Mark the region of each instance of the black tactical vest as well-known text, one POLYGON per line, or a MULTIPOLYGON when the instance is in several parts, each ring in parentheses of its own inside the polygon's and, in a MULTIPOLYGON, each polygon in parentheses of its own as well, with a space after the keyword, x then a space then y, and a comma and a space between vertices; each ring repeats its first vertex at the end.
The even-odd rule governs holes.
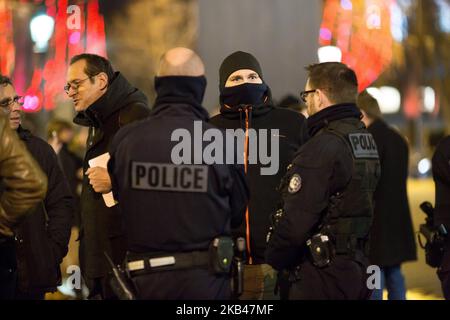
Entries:
POLYGON ((378 154, 374 140, 371 134, 367 131, 362 122, 356 119, 346 119, 343 121, 333 121, 318 134, 330 133, 335 135, 341 139, 348 147, 353 157, 353 166, 352 177, 346 188, 341 192, 335 194, 330 197, 328 208, 320 227, 320 232, 331 237, 335 245, 336 254, 352 254, 357 250, 368 251, 366 246, 372 222, 373 212, 373 195, 381 172, 378 154))

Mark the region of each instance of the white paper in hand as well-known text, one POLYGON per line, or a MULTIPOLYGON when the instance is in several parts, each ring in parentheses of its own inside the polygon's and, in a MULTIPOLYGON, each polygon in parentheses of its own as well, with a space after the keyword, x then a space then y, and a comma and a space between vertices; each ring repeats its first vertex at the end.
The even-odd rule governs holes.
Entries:
MULTIPOLYGON (((110 158, 110 157, 109 153, 105 153, 101 155, 96 157, 89 160, 88 163, 90 167, 98 167, 107 168, 107 164, 110 158)), ((107 207, 112 207, 118 203, 114 198, 112 192, 110 192, 106 194, 102 194, 103 199, 107 207)))

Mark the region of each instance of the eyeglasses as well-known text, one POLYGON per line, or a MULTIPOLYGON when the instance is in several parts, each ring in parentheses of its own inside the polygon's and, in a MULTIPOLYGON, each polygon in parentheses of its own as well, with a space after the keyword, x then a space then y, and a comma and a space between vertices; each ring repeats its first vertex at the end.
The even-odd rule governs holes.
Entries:
POLYGON ((300 93, 300 97, 304 103, 306 103, 306 99, 308 95, 309 94, 315 92, 316 92, 317 89, 311 89, 313 90, 301 91, 300 93))
POLYGON ((83 82, 96 76, 97 74, 81 80, 75 80, 71 82, 73 83, 68 82, 64 87, 66 94, 69 94, 69 92, 71 88, 76 91, 77 91, 79 87, 83 82))
POLYGON ((24 104, 24 97, 20 96, 15 96, 14 98, 5 100, 0 103, 0 107, 4 109, 6 109, 10 107, 15 103, 20 104, 18 105, 23 106, 24 104))

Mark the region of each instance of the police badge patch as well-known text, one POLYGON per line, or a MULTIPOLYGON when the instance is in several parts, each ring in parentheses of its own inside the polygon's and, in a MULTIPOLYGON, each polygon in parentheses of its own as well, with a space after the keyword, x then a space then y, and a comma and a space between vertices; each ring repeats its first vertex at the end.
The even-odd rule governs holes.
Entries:
POLYGON ((291 177, 288 188, 288 192, 292 194, 298 192, 301 188, 302 184, 302 180, 299 174, 295 174, 291 177))

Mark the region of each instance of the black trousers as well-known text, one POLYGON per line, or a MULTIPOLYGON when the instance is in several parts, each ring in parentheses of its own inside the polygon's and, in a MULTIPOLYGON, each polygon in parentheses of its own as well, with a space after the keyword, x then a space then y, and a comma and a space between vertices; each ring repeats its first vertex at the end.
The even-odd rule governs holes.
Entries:
POLYGON ((448 240, 446 244, 444 251, 443 259, 440 267, 437 271, 438 276, 441 282, 441 286, 442 288, 443 294, 446 300, 450 300, 450 239, 448 240))
POLYGON ((13 239, 0 239, 0 292, 0 300, 9 300, 14 299, 15 291, 17 283, 17 264, 16 257, 15 244, 13 239))
POLYGON ((15 270, 7 269, 0 267, 0 300, 10 300, 14 299, 16 284, 17 275, 15 270))
POLYGON ((110 285, 111 276, 109 274, 108 276, 96 278, 84 278, 86 285, 89 290, 88 300, 118 300, 112 289, 110 285))
POLYGON ((143 300, 223 300, 230 299, 231 295, 231 287, 230 289, 231 279, 227 276, 220 276, 214 275, 206 268, 197 268, 193 269, 167 271, 159 272, 133 277, 132 280, 136 290, 138 299, 143 300))
POLYGON ((450 271, 448 271, 438 270, 437 274, 441 282, 441 285, 444 297, 446 300, 450 300, 450 271))
POLYGON ((365 300, 370 297, 371 291, 367 287, 366 280, 367 282, 366 267, 362 264, 350 259, 336 257, 330 266, 323 268, 318 268, 308 261, 301 264, 301 268, 297 274, 297 281, 291 281, 288 296, 288 300, 365 300))
POLYGON ((14 299, 17 300, 44 300, 45 296, 45 292, 38 292, 26 293, 18 291, 16 291, 14 299))

